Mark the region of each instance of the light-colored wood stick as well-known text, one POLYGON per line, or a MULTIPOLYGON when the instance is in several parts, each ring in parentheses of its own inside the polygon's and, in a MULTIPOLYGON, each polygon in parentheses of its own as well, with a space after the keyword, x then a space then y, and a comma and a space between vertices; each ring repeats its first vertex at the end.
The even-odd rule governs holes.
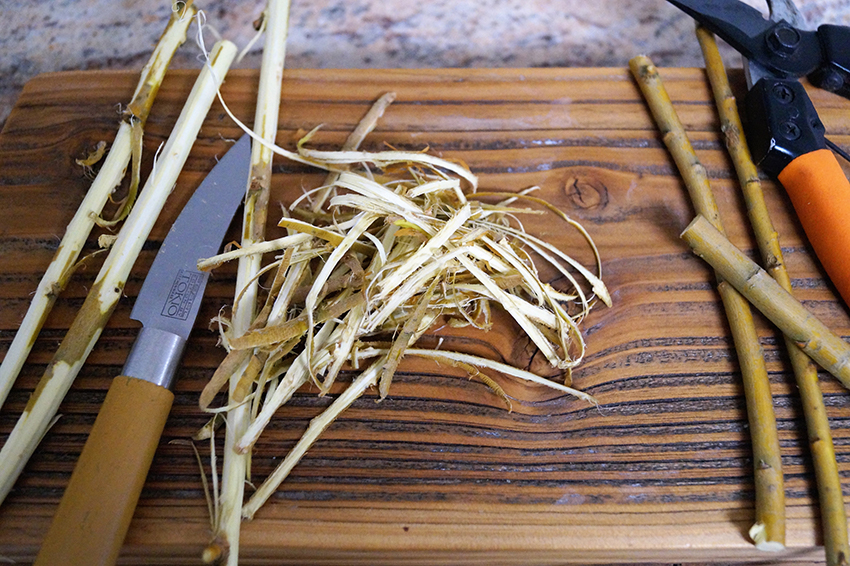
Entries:
POLYGON ((65 288, 81 251, 98 217, 113 191, 124 177, 132 152, 134 126, 142 127, 147 118, 157 92, 173 55, 176 50, 184 41, 195 10, 189 6, 182 11, 174 13, 143 71, 132 99, 105 160, 76 212, 67 227, 57 250, 41 279, 26 313, 0 366, 0 406, 2 406, 58 296, 65 288))
POLYGON ((61 402, 98 339, 120 298, 132 267, 181 171, 209 109, 236 53, 235 45, 223 40, 215 45, 211 55, 211 63, 202 70, 148 181, 129 217, 123 226, 88 295, 10 435, 0 451, 0 502, 6 497, 55 416, 61 402))
MULTIPOLYGON (((698 25, 697 34, 706 65, 706 70, 713 92, 727 148, 738 175, 748 214, 766 271, 788 292, 792 292, 791 280, 786 268, 777 233, 770 219, 757 169, 750 154, 737 106, 713 33, 698 25)), ((846 514, 832 437, 821 390, 818 381, 817 367, 792 339, 785 336, 785 342, 802 402, 818 490, 827 566, 846 565, 850 555, 846 514)))
MULTIPOLYGON (((226 550, 228 566, 237 566, 239 558, 239 545, 245 484, 250 478, 250 452, 240 453, 233 448, 249 426, 251 405, 247 403, 230 403, 234 407, 228 411, 222 472, 220 522, 213 537, 213 545, 222 545, 226 550)), ((290 0, 269 0, 264 16, 266 31, 260 73, 253 132, 267 144, 273 144, 276 138, 289 23, 290 0)), ((252 146, 251 169, 245 199, 241 245, 245 248, 264 241, 269 197, 273 153, 267 146, 255 140, 252 146)), ((239 257, 232 323, 234 336, 240 336, 250 328, 256 313, 259 287, 257 277, 261 267, 262 254, 239 257)), ((229 399, 245 396, 239 381, 245 367, 240 367, 229 380, 229 399)))
MULTIPOLYGON (((785 499, 780 450, 768 374, 749 304, 745 299, 720 276, 718 280, 718 290, 727 316, 741 369, 753 450, 756 497, 755 520, 750 535, 757 547, 764 550, 782 550, 785 545, 785 499)), ((672 156, 684 181, 697 214, 707 219, 718 231, 723 232, 718 209, 704 168, 699 161, 666 91, 657 70, 649 58, 641 56, 629 61, 632 73, 637 81, 662 134, 664 142, 672 156)))

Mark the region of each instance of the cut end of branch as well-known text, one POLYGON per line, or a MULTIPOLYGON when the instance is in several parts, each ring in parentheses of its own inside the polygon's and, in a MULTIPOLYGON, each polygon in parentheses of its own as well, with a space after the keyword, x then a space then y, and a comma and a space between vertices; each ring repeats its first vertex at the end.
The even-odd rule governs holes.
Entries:
POLYGON ((638 55, 630 60, 629 64, 632 71, 640 80, 650 80, 658 75, 657 69, 648 56, 644 55, 638 55))
POLYGON ((761 522, 757 522, 749 530, 749 535, 758 550, 769 552, 779 552, 785 549, 784 543, 778 541, 768 540, 767 528, 765 524, 761 522))
POLYGON ((202 553, 202 562, 205 564, 220 564, 222 559, 225 555, 225 549, 219 542, 213 542, 204 549, 202 553))

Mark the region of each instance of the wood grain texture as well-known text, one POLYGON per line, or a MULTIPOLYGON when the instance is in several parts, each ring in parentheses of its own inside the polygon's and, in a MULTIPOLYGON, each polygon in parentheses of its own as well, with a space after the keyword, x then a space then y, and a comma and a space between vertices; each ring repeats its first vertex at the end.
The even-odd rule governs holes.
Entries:
MULTIPOLYGON (((504 70, 286 71, 278 142, 292 147, 297 131, 324 124, 315 143, 329 149, 341 143, 374 98, 391 89, 399 95, 364 146, 373 150, 389 145, 461 159, 480 175, 482 188, 514 191, 539 184, 542 196, 584 224, 599 246, 614 307, 598 307, 584 323, 589 355, 574 375, 574 385, 598 397, 599 409, 542 388, 499 379, 514 404, 512 413, 484 386, 453 370, 422 362, 404 363, 387 399, 377 404, 374 395, 359 400, 320 439, 274 497, 242 531, 244 564, 524 564, 778 561, 815 564, 823 561, 812 471, 793 377, 778 333, 760 317, 758 323, 775 397, 787 492, 789 550, 775 557, 754 551, 745 534, 753 519, 752 461, 737 363, 709 270, 677 236, 693 216, 682 185, 626 68, 504 70)), ((74 161, 101 139, 111 140, 117 128, 116 102, 129 98, 136 77, 129 73, 85 72, 44 75, 29 83, 0 136, 0 353, 6 348, 60 236, 90 182, 74 161)), ((185 200, 239 131, 216 104, 127 286, 126 295, 60 410, 63 416, 47 435, 0 512, 0 557, 27 563, 34 556, 111 381, 120 370, 139 325, 128 318, 133 299, 158 246, 185 200)), ((198 468, 190 448, 169 441, 189 438, 208 418, 197 407, 198 393, 224 355, 206 322, 232 300, 235 268, 223 267, 213 276, 180 373, 175 402, 122 553, 122 564, 195 564, 210 531, 198 468)), ((751 254, 754 245, 702 71, 666 68, 661 75, 710 176, 730 239, 751 254)), ((850 317, 813 257, 781 188, 767 183, 767 198, 798 298, 840 336, 850 336, 850 317)), ((0 417, 0 440, 8 434, 96 274, 99 258, 93 258, 59 299, 0 417)), ((305 387, 277 416, 256 448, 252 476, 259 482, 295 442, 310 420, 331 402, 305 387)), ((195 74, 180 71, 167 76, 147 124, 145 170, 176 119, 195 74)), ((847 392, 825 373, 821 378, 846 496, 850 496, 850 409, 847 392)), ((465 345, 513 363, 533 364, 533 351, 506 325, 465 345)), ((274 166, 273 200, 287 202, 322 180, 323 174, 280 160, 274 166)), ((850 102, 821 91, 810 92, 833 141, 850 144, 850 102)), ((235 113, 247 122, 253 114, 257 73, 238 70, 229 76, 222 93, 235 113)), ((528 223, 528 229, 588 261, 587 249, 556 221, 528 223)))

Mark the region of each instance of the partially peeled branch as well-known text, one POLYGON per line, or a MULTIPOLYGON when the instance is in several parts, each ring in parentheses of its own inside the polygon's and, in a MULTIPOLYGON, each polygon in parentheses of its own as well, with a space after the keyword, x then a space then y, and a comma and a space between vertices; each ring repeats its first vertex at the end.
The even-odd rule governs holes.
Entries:
MULTIPOLYGON (((142 129, 175 50, 186 40, 186 33, 196 10, 186 1, 180 11, 175 11, 148 62, 143 69, 134 94, 111 146, 107 153, 105 142, 101 142, 93 155, 77 162, 88 171, 106 153, 106 158, 74 216, 70 222, 55 254, 38 286, 25 316, 0 366, 0 406, 2 406, 27 358, 42 326, 58 296, 65 288, 75 268, 80 253, 95 223, 99 221, 102 210, 115 189, 121 183, 132 156, 133 161, 131 186, 138 186, 138 167, 140 162, 142 129)), ((130 203, 124 208, 129 211, 130 203)))
POLYGON ((0 502, 7 495, 52 421, 63 399, 98 339, 120 298, 134 263, 177 180, 217 92, 236 54, 235 46, 231 42, 224 40, 217 43, 212 52, 210 63, 203 68, 149 178, 136 205, 122 227, 85 300, 8 438, 0 451, 0 502))

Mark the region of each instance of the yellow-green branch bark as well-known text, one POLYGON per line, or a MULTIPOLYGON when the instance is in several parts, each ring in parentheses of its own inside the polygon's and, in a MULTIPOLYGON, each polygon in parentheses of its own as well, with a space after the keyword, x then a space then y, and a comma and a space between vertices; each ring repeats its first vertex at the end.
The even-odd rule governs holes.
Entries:
MULTIPOLYGON (((697 26, 697 35, 704 57, 708 77, 712 87, 726 145, 738 175, 750 221, 767 272, 788 292, 792 292, 791 281, 786 269, 777 233, 770 219, 757 169, 751 157, 744 133, 735 98, 730 87, 726 71, 714 37, 707 29, 697 26)), ((845 507, 831 433, 821 390, 818 382, 817 367, 792 339, 785 336, 785 342, 802 402, 818 488, 826 556, 828 566, 846 565, 850 555, 845 507)))
POLYGON ((681 235, 695 252, 715 269, 719 274, 804 351, 808 355, 843 384, 845 388, 850 388, 850 346, 804 308, 802 304, 786 291, 764 270, 733 245, 703 217, 698 216, 681 235))
MULTIPOLYGON (((741 370, 753 450, 756 497, 755 524, 751 533, 758 548, 768 550, 781 550, 785 543, 785 499, 780 450, 768 375, 749 304, 736 290, 723 280, 722 275, 718 280, 718 290, 728 318, 741 370)), ((722 225, 705 169, 700 163, 652 62, 647 57, 636 57, 630 61, 630 66, 673 158, 682 176, 697 214, 708 220, 721 233, 722 225)))

